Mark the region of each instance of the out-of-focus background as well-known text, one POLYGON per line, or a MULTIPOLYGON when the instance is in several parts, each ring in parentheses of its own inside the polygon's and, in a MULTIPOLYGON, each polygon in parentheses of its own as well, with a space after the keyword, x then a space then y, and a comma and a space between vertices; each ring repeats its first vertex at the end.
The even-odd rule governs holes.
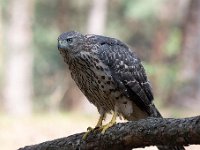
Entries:
MULTIPOLYGON (((200 112, 200 14, 200 0, 194 0, 122 0, 41 0, 0 0, 0 7, 0 104, 0 141, 1 149, 16 149, 23 146, 61 137, 67 136, 74 133, 85 131, 88 126, 94 126, 98 118, 98 114, 96 108, 87 102, 86 98, 82 94, 71 79, 68 69, 59 53, 57 49, 57 37, 64 31, 76 30, 84 33, 90 33, 101 34, 117 38, 125 42, 134 49, 142 60, 152 84, 155 98, 156 105, 164 117, 186 117, 198 115, 200 112)), ((200 148, 200 146, 191 146, 186 149, 196 150, 200 148)))

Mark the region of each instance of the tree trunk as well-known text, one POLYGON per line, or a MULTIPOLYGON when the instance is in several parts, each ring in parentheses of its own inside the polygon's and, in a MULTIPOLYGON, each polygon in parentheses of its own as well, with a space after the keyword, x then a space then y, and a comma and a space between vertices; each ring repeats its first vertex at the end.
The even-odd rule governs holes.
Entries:
POLYGON ((200 63, 199 59, 200 53, 200 1, 198 0, 191 0, 189 4, 188 10, 185 21, 183 29, 182 53, 179 59, 180 59, 181 66, 181 70, 178 77, 180 82, 180 86, 178 90, 175 90, 176 92, 173 97, 174 101, 176 100, 180 100, 183 102, 180 102, 186 106, 189 106, 193 108, 196 106, 199 110, 200 100, 200 63), (193 103, 196 105, 191 105, 193 103))
POLYGON ((107 14, 107 6, 108 0, 93 0, 92 3, 92 4, 89 15, 88 20, 87 32, 91 34, 103 34, 105 30, 105 26, 107 14))
POLYGON ((15 115, 27 115, 31 113, 32 109, 32 67, 33 55, 31 50, 32 36, 32 31, 31 27, 33 18, 32 19, 33 13, 33 0, 10 0, 9 17, 10 17, 7 35, 7 51, 5 77, 5 85, 4 98, 6 110, 8 114, 15 115))
MULTIPOLYGON (((3 31, 2 28, 3 24, 2 17, 2 7, 0 4, 0 70, 1 72, 3 65, 2 67, 3 63, 3 41, 2 43, 3 37, 2 39, 3 35, 3 31)), ((2 92, 1 94, 2 90, 0 93, 1 96, 2 92)), ((0 86, 1 88, 1 84, 0 86)))

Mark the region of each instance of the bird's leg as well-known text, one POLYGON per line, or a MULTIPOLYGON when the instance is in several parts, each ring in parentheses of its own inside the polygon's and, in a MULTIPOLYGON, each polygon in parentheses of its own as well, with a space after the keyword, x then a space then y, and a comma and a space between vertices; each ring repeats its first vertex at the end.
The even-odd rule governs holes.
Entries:
POLYGON ((105 114, 101 115, 100 116, 97 123, 95 127, 96 128, 94 129, 99 128, 102 126, 102 121, 104 120, 105 116, 105 114))
POLYGON ((102 127, 102 121, 104 120, 105 116, 105 114, 102 115, 101 114, 95 127, 96 128, 89 127, 87 128, 87 132, 83 135, 82 139, 85 140, 87 138, 88 134, 94 130, 102 127))
POLYGON ((108 124, 101 126, 101 131, 102 129, 101 133, 104 134, 108 128, 112 126, 116 123, 116 119, 118 114, 117 111, 114 111, 113 115, 111 120, 108 124))

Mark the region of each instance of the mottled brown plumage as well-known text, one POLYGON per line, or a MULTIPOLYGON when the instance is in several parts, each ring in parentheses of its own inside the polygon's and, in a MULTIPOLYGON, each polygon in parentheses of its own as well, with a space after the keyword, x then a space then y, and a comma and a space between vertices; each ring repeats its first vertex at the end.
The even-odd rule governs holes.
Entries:
MULTIPOLYGON (((153 96, 150 84, 148 80, 144 69, 139 58, 136 55, 127 45, 120 41, 116 39, 102 36, 98 35, 83 35, 78 32, 73 31, 71 32, 66 32, 62 34, 58 37, 58 48, 60 52, 64 58, 64 60, 69 66, 71 73, 72 78, 80 89, 92 104, 96 106, 101 116, 97 126, 101 126, 103 118, 105 117, 107 113, 115 112, 114 114, 118 115, 123 116, 126 120, 136 120, 148 117, 150 116, 155 117, 161 117, 160 113, 158 112, 153 103, 153 96)), ((116 115, 114 116, 110 124, 107 126, 105 130, 114 124, 116 115)), ((179 147, 175 147, 176 149, 179 150, 179 147)))

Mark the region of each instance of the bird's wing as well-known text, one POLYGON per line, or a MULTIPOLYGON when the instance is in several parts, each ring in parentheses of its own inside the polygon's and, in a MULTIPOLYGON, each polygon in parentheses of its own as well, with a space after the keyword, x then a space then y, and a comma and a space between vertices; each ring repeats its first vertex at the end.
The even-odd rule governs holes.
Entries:
POLYGON ((153 99, 153 95, 152 93, 150 84, 148 80, 144 69, 142 65, 140 60, 136 56, 128 47, 127 45, 116 39, 101 36, 97 36, 95 37, 98 47, 98 53, 99 57, 104 64, 107 65, 118 88, 123 91, 124 95, 130 98, 140 109, 144 110, 151 115, 151 111, 149 107, 153 99))

